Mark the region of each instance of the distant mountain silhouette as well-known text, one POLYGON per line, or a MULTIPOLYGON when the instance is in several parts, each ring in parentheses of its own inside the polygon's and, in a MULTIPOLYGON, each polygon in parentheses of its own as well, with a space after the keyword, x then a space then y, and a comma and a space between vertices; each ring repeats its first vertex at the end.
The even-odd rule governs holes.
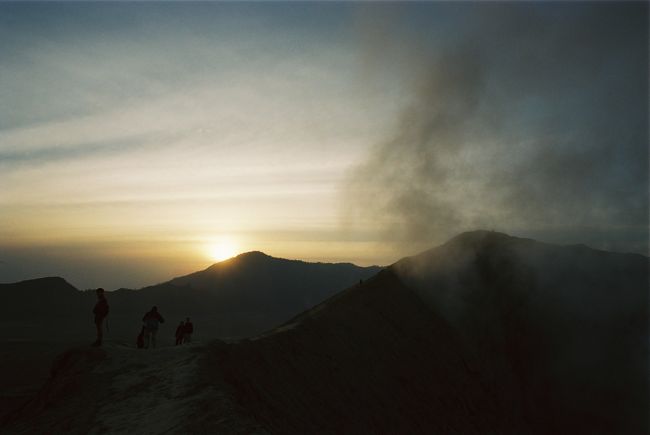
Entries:
POLYGON ((69 338, 70 331, 78 330, 80 326, 88 322, 88 305, 93 303, 90 295, 79 291, 61 277, 48 277, 7 284, 0 284, 0 339, 28 339, 45 340, 65 338, 69 338))
POLYGON ((47 277, 8 284, 0 284, 0 304, 7 309, 9 315, 18 315, 26 310, 40 310, 47 311, 47 307, 56 302, 61 298, 65 299, 77 296, 78 290, 62 278, 58 277, 47 277))
MULTIPOLYGON (((193 319, 198 335, 207 338, 232 336, 239 337, 260 333, 311 307, 344 288, 376 273, 380 267, 360 267, 350 264, 310 263, 271 257, 260 252, 250 252, 213 265, 204 270, 163 283, 138 290, 122 289, 107 294, 110 307, 108 339, 132 340, 139 329, 142 315, 154 305, 158 306, 167 322, 160 333, 173 335, 176 325, 188 316, 193 319)), ((80 292, 61 278, 43 278, 12 284, 0 284, 0 338, 61 339, 92 337, 92 309, 96 297, 92 291, 80 292)))
POLYGON ((55 373, 39 394, 8 421, 8 430, 66 430, 66 423, 82 433, 96 427, 107 432, 143 428, 140 419, 153 406, 176 411, 159 415, 154 432, 195 433, 375 433, 388 434, 475 433, 542 434, 607 433, 644 434, 648 432, 648 257, 610 253, 579 246, 563 247, 482 231, 462 234, 442 246, 402 260, 360 284, 348 288, 262 336, 230 342, 218 341, 207 346, 171 348, 147 352, 110 346, 101 350, 79 347, 61 356, 54 367, 55 373), (79 414, 78 404, 91 401, 95 407, 79 414), (193 375, 178 376, 179 367, 193 375))

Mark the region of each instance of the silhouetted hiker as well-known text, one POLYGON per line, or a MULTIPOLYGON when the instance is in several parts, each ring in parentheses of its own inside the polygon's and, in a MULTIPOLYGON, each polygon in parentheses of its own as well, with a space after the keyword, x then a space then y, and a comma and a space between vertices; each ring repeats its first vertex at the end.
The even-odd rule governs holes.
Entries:
POLYGON ((136 344, 138 349, 140 349, 144 347, 144 340, 145 332, 145 328, 143 325, 141 331, 137 337, 136 344))
POLYGON ((184 329, 185 324, 182 320, 176 330, 175 335, 176 340, 175 341, 175 345, 178 345, 183 343, 184 329))
POLYGON ((191 342, 191 338, 193 331, 193 325, 188 316, 186 320, 184 327, 183 336, 183 343, 189 343, 191 342))
POLYGON ((99 287, 96 291, 98 300, 94 307, 93 311, 94 315, 94 321, 96 326, 96 330, 97 336, 96 341, 91 345, 96 346, 101 346, 103 338, 103 323, 109 312, 109 306, 104 294, 104 289, 99 287))
POLYGON ((156 305, 151 310, 144 315, 143 319, 145 331, 145 340, 144 347, 148 348, 149 346, 150 341, 154 349, 156 346, 156 336, 158 329, 160 323, 164 323, 164 318, 159 314, 156 305))

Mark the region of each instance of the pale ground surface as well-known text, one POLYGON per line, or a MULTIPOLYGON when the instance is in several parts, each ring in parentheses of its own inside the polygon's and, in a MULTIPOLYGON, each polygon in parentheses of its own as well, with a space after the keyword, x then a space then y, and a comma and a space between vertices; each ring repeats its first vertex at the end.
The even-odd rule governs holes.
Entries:
POLYGON ((162 433, 179 429, 191 409, 193 403, 202 393, 192 391, 195 381, 198 353, 188 351, 194 345, 158 348, 154 349, 136 349, 118 345, 106 347, 109 358, 101 363, 93 372, 100 373, 113 373, 109 397, 103 398, 95 419, 96 425, 91 433, 102 433, 107 430, 113 433, 162 433))
POLYGON ((102 349, 107 353, 107 358, 98 363, 92 370, 93 376, 110 379, 107 392, 97 397, 96 410, 89 434, 155 434, 178 433, 267 433, 238 413, 239 409, 225 389, 220 389, 218 385, 201 383, 199 366, 203 347, 200 343, 178 346, 161 347, 156 349, 138 349, 120 344, 107 343, 102 349))

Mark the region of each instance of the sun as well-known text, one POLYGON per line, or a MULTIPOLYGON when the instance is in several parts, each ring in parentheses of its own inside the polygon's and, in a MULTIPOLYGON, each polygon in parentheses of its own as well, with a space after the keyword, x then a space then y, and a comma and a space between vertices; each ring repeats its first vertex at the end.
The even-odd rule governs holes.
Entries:
POLYGON ((211 243, 208 247, 208 254, 211 260, 218 262, 226 260, 236 255, 237 253, 237 247, 235 243, 231 240, 224 239, 211 243))

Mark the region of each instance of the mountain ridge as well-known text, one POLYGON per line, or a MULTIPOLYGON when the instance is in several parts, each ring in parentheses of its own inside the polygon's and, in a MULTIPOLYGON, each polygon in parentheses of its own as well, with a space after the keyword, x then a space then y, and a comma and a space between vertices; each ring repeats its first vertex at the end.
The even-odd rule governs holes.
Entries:
MULTIPOLYGON (((253 251, 213 265, 203 270, 135 290, 123 288, 106 293, 110 308, 109 320, 112 328, 107 338, 130 340, 138 333, 141 316, 154 305, 159 306, 164 316, 177 322, 188 317, 193 317, 200 335, 212 338, 255 334, 271 328, 349 285, 375 273, 379 267, 364 267, 343 263, 315 263, 271 257, 259 251, 253 251)), ((80 339, 89 333, 78 327, 87 323, 95 301, 94 291, 90 290, 79 290, 60 277, 48 277, 11 284, 0 284, 0 338, 42 338, 42 334, 48 332, 47 326, 56 318, 60 336, 80 339)), ((172 326, 163 329, 171 330, 172 326)))
POLYGON ((0 286, 14 286, 18 287, 39 288, 71 288, 75 290, 79 290, 68 282, 65 278, 58 276, 46 276, 48 277, 43 277, 28 279, 16 282, 10 283, 0 283, 0 286))

